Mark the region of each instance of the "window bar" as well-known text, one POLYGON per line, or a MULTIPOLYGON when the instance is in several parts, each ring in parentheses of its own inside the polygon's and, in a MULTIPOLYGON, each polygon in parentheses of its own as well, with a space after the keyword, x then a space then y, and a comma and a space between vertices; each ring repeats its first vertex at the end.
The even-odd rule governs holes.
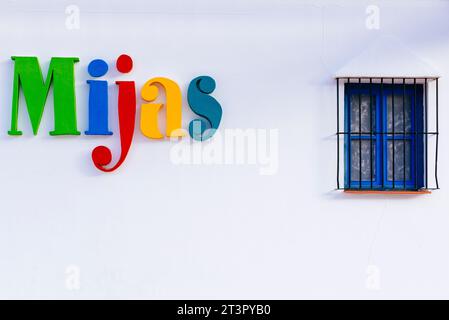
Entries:
POLYGON ((417 129, 418 131, 417 124, 417 110, 416 112, 417 105, 417 101, 416 103, 417 97, 417 91, 416 78, 414 78, 414 138, 415 136, 414 143, 415 149, 414 156, 415 162, 414 160, 415 165, 414 167, 415 189, 418 190, 418 142, 417 144, 418 140, 417 129))
POLYGON ((369 89, 370 105, 369 109, 370 115, 370 119, 369 117, 370 125, 370 189, 373 189, 373 141, 373 128, 372 123, 373 119, 372 100, 372 78, 369 79, 370 83, 369 89))
MULTIPOLYGON (((420 186, 429 189, 429 169, 428 162, 429 158, 428 145, 429 135, 436 135, 435 168, 435 189, 439 189, 438 173, 439 141, 439 78, 430 78, 436 81, 435 93, 436 95, 436 128, 435 132, 430 132, 428 128, 428 113, 429 97, 428 90, 429 78, 411 78, 402 77, 403 92, 402 96, 402 116, 403 124, 402 133, 403 151, 403 161, 404 169, 402 180, 404 183, 403 189, 407 190, 407 161, 409 164, 410 175, 413 176, 415 190, 419 190, 420 186), (413 114, 410 110, 410 127, 414 126, 413 130, 407 131, 407 109, 406 105, 407 83, 409 79, 413 79, 413 94, 410 98, 414 97, 413 104, 409 104, 413 109, 413 114), (418 80, 424 80, 424 84, 423 88, 424 94, 423 105, 418 104, 418 80), (418 155, 420 137, 425 137, 424 161, 420 162, 418 155), (424 121, 422 130, 419 126, 418 117, 418 107, 423 106, 424 121), (413 158, 407 160, 406 143, 409 139, 410 143, 409 149, 414 151, 414 162, 410 162, 413 158), (420 166, 424 172, 424 179, 419 178, 419 170, 420 166), (411 135, 407 139, 407 134, 411 135), (423 167, 419 165, 421 162, 423 167)), ((359 143, 359 171, 358 176, 359 178, 358 189, 363 189, 362 152, 362 137, 369 134, 370 150, 370 185, 372 190, 374 187, 374 171, 376 168, 373 164, 374 160, 373 149, 373 145, 378 134, 384 139, 391 140, 387 137, 391 135, 393 151, 392 160, 392 188, 396 190, 395 167, 395 154, 396 140, 398 133, 395 126, 395 81, 402 78, 386 78, 391 79, 392 95, 392 99, 391 104, 392 128, 391 132, 384 130, 377 131, 376 121, 373 127, 373 122, 374 118, 373 111, 373 78, 366 78, 369 82, 370 105, 369 110, 370 130, 362 130, 362 91, 358 92, 359 132, 351 128, 351 111, 345 118, 345 129, 341 131, 340 120, 340 92, 339 87, 342 81, 346 80, 347 85, 351 83, 351 78, 336 78, 337 88, 337 189, 341 190, 340 181, 340 175, 341 171, 340 164, 341 151, 340 142, 340 135, 348 137, 347 150, 347 158, 349 162, 357 159, 352 159, 352 137, 357 134, 359 143)), ((384 97, 384 84, 391 85, 383 80, 386 79, 380 76, 380 85, 381 97, 384 97)), ((345 180, 349 179, 348 188, 352 186, 351 167, 350 165, 345 180)), ((381 161, 378 165, 381 169, 380 172, 384 172, 386 163, 381 161)), ((382 178, 381 184, 383 190, 385 187, 385 177, 382 178)), ((355 78, 359 85, 364 78, 355 78)), ((351 103, 345 99, 345 104, 351 103)), ((388 169, 386 172, 388 177, 388 169)))
MULTIPOLYGON (((362 189, 362 147, 361 149, 362 143, 362 138, 361 134, 362 130, 361 124, 362 126, 362 117, 361 112, 362 114, 361 107, 361 94, 359 90, 358 99, 359 119, 359 189, 362 189)), ((361 80, 361 78, 358 79, 359 86, 360 86, 361 80)))
POLYGON ((339 160, 340 152, 340 147, 339 145, 340 135, 339 118, 340 120, 339 113, 339 78, 336 79, 337 89, 337 138, 336 136, 337 140, 337 189, 340 189, 340 185, 339 178, 340 174, 339 170, 340 166, 340 158, 339 160))
MULTIPOLYGON (((347 144, 347 156, 348 168, 347 172, 348 178, 348 188, 351 189, 351 185, 352 179, 351 175, 352 157, 351 149, 352 145, 351 146, 352 140, 351 142, 352 136, 352 131, 351 120, 352 122, 351 115, 351 103, 350 98, 347 104, 349 109, 348 112, 348 116, 347 123, 345 127, 345 133, 346 131, 345 139, 347 138, 348 143, 347 144)), ((351 78, 347 78, 347 84, 349 85, 351 80, 349 79, 351 78)))
POLYGON ((425 167, 425 184, 427 190, 428 188, 428 80, 429 79, 425 78, 425 126, 425 162, 426 160, 425 167))
POLYGON ((439 189, 438 174, 438 153, 439 133, 439 80, 440 79, 436 78, 436 145, 435 164, 435 175, 436 189, 439 189))
POLYGON ((403 95, 402 100, 403 108, 402 113, 403 111, 403 181, 404 185, 403 188, 405 191, 406 187, 406 141, 405 136, 406 132, 406 128, 405 124, 406 120, 405 114, 406 110, 405 105, 405 93, 406 91, 405 78, 403 78, 403 95))
MULTIPOLYGON (((381 99, 383 99, 384 93, 383 86, 383 82, 384 78, 381 78, 381 84, 380 82, 381 92, 381 99)), ((382 173, 382 189, 384 189, 385 179, 382 173)), ((382 140, 381 141, 383 146, 384 140, 384 134, 383 130, 384 131, 386 130, 382 129, 382 136, 381 135, 382 140)), ((381 171, 383 174, 384 170, 384 163, 382 160, 381 165, 381 171)), ((382 104, 383 106, 383 102, 382 100, 382 104)))
POLYGON ((394 100, 395 96, 394 87, 394 78, 392 78, 392 88, 391 86, 392 92, 392 139, 393 137, 392 144, 392 188, 395 189, 395 104, 394 100))

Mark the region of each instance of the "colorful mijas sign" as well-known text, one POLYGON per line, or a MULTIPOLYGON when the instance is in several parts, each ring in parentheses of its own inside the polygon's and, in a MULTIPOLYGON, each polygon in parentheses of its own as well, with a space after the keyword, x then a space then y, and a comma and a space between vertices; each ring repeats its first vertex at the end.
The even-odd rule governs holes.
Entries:
MULTIPOLYGON (((79 58, 73 57, 52 57, 45 81, 37 57, 29 57, 13 56, 14 66, 14 76, 11 126, 8 134, 14 136, 23 135, 18 128, 19 98, 21 90, 25 98, 26 106, 34 135, 37 134, 43 114, 49 90, 53 85, 54 105, 54 129, 49 135, 80 135, 77 125, 74 67, 79 58)), ((186 131, 181 128, 182 112, 182 98, 181 91, 177 83, 167 78, 159 77, 148 80, 143 86, 140 93, 142 98, 145 102, 141 107, 140 127, 142 134, 151 139, 160 139, 164 137, 158 126, 158 113, 165 105, 167 122, 165 136, 170 137, 183 137, 186 131), (155 102, 159 95, 159 88, 164 88, 166 99, 165 104, 155 102)), ((97 146, 92 153, 92 159, 95 166, 100 170, 106 172, 111 172, 119 168, 126 158, 133 140, 136 116, 136 86, 134 81, 115 81, 118 88, 118 114, 121 148, 121 154, 116 164, 112 164, 112 154, 109 148, 105 146, 97 146)), ((194 140, 203 141, 209 139, 219 127, 222 115, 222 109, 219 103, 210 95, 216 88, 215 80, 208 76, 201 76, 192 80, 188 88, 187 96, 190 109, 202 118, 192 120, 189 125, 189 134, 194 140)), ((107 81, 89 79, 87 83, 89 88, 89 99, 88 103, 89 125, 85 135, 113 135, 109 129, 108 116, 109 110, 107 81)), ((97 59, 90 62, 88 66, 88 74, 94 78, 103 77, 108 71, 108 65, 104 60, 97 59)), ((121 73, 129 73, 133 67, 132 58, 127 55, 122 55, 117 59, 116 68, 121 73)))

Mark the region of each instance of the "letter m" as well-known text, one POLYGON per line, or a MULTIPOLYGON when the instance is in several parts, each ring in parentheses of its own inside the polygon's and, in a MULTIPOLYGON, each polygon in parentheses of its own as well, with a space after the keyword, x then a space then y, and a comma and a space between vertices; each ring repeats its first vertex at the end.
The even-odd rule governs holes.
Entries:
POLYGON ((7 133, 10 135, 22 135, 22 132, 18 130, 18 121, 19 107, 20 89, 22 89, 24 95, 29 117, 34 135, 38 132, 51 84, 53 83, 54 113, 54 130, 50 132, 50 135, 79 135, 80 133, 77 129, 76 106, 74 75, 74 64, 80 60, 74 57, 68 58, 53 57, 50 62, 46 80, 44 81, 41 69, 37 57, 20 57, 14 56, 11 58, 14 62, 14 78, 13 89, 11 130, 7 133))

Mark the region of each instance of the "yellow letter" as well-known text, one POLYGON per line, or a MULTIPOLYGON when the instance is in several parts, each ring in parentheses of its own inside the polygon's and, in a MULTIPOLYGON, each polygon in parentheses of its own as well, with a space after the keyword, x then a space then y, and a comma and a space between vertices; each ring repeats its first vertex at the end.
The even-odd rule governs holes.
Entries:
MULTIPOLYGON (((181 91, 178 85, 170 79, 160 77, 148 80, 143 87, 141 91, 142 99, 148 102, 154 102, 159 95, 159 90, 158 85, 164 88, 166 96, 166 133, 167 137, 181 137, 185 135, 185 131, 181 129, 182 111, 182 102, 181 91)), ((141 131, 147 138, 159 139, 163 138, 163 134, 160 132, 158 124, 158 113, 163 105, 162 103, 148 103, 142 104, 141 113, 141 131)))

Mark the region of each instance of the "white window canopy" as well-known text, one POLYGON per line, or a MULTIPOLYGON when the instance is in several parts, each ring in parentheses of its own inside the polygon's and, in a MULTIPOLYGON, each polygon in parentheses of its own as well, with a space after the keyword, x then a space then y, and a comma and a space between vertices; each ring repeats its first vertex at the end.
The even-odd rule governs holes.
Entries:
POLYGON ((427 79, 432 80, 440 77, 438 72, 424 61, 418 57, 398 39, 390 36, 386 36, 378 39, 369 47, 359 55, 352 59, 335 74, 335 78, 397 78, 395 79, 408 78, 427 79))

